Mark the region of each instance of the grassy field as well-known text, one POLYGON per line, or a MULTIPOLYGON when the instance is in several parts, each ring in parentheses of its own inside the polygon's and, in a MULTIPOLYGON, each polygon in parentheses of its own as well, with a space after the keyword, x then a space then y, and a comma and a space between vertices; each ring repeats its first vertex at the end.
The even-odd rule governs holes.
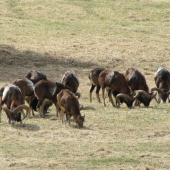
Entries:
POLYGON ((12 126, 7 124, 5 113, 2 113, 2 122, 0 125, 0 169, 4 170, 33 169, 37 170, 46 169, 92 170, 96 169, 119 170, 170 170, 170 107, 169 103, 158 105, 153 99, 149 108, 141 107, 135 107, 128 109, 124 103, 120 108, 113 108, 106 98, 107 108, 98 103, 94 91, 93 98, 93 102, 89 103, 89 97, 90 83, 88 77, 89 72, 94 68, 99 67, 109 68, 124 73, 128 67, 133 67, 141 71, 145 76, 149 88, 155 87, 155 85, 153 77, 158 67, 163 66, 170 68, 170 0, 50 0, 1 0, 0 6, 0 87, 5 83, 10 83, 17 78, 23 78, 31 70, 37 70, 46 74, 48 79, 60 82, 63 75, 66 71, 71 70, 76 72, 80 80, 80 86, 78 91, 82 94, 80 100, 84 107, 81 113, 86 116, 84 128, 78 129, 72 119, 71 127, 67 124, 63 124, 59 119, 54 117, 55 113, 54 105, 50 108, 49 113, 44 119, 40 119, 37 112, 35 117, 30 117, 25 119, 23 125, 17 124, 12 126))

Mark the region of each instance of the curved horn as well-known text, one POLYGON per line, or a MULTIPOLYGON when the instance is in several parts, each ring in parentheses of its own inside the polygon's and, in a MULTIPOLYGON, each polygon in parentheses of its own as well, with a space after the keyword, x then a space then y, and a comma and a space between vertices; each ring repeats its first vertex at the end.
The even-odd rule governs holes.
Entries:
POLYGON ((119 93, 116 97, 116 103, 118 103, 118 107, 120 107, 120 99, 119 98, 121 97, 126 99, 127 100, 133 100, 129 95, 120 93, 120 95, 119 93))
MULTIPOLYGON (((156 92, 151 95, 151 99, 155 98, 156 100, 155 96, 156 98, 157 93, 156 92)), ((169 93, 170 93, 170 92, 169 91, 169 93)))
POLYGON ((73 94, 78 97, 78 100, 80 98, 81 94, 82 93, 77 92, 73 94))
POLYGON ((83 108, 83 106, 80 102, 79 104, 79 110, 81 111, 83 108))
POLYGON ((170 90, 166 93, 169 95, 170 94, 170 90))
POLYGON ((136 93, 136 95, 132 98, 137 99, 138 97, 138 96, 142 95, 147 98, 148 98, 152 97, 145 91, 141 90, 137 90, 136 93))
POLYGON ((5 114, 10 114, 12 112, 6 107, 1 108, 7 113, 5 114))
POLYGON ((156 87, 155 87, 151 89, 151 92, 156 91, 159 93, 164 94, 164 92, 158 88, 156 87))
POLYGON ((23 109, 26 110, 26 114, 22 120, 23 120, 28 116, 26 115, 30 114, 30 108, 26 105, 24 104, 19 106, 13 110, 13 114, 14 112, 15 114, 19 112, 22 112, 23 109))

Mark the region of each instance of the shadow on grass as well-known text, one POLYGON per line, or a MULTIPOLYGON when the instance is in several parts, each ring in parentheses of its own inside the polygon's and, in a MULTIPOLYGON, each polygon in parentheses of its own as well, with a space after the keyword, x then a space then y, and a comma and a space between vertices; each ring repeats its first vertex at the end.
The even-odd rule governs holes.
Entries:
POLYGON ((93 107, 89 106, 85 106, 82 110, 97 110, 93 107))
POLYGON ((58 66, 56 65, 62 66, 66 68, 68 67, 85 68, 89 68, 93 66, 97 67, 98 65, 91 60, 91 58, 89 58, 88 62, 87 60, 77 59, 65 56, 64 55, 62 56, 58 54, 50 54, 46 52, 44 53, 37 53, 39 52, 29 50, 25 51, 21 51, 12 46, 1 44, 0 45, 0 67, 5 67, 3 68, 10 67, 14 67, 18 66, 19 67, 30 68, 30 71, 32 66, 36 67, 37 69, 41 67, 47 67, 45 66, 49 64, 51 65, 58 66))
POLYGON ((20 124, 12 125, 12 127, 16 129, 20 129, 28 131, 39 131, 40 129, 40 127, 34 124, 30 124, 24 123, 25 124, 20 124))
POLYGON ((83 125, 84 126, 80 128, 79 129, 77 124, 73 124, 73 122, 70 126, 71 128, 75 128, 81 130, 93 130, 93 129, 83 125))

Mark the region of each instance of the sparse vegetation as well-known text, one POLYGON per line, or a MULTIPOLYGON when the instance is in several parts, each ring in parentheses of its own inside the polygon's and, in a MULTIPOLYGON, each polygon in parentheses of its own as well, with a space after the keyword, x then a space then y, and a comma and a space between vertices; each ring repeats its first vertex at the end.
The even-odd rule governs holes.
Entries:
POLYGON ((78 129, 72 120, 70 128, 68 124, 62 124, 60 118, 54 119, 55 111, 55 106, 51 107, 45 119, 40 119, 37 112, 36 117, 25 118, 23 126, 19 124, 11 126, 7 124, 5 113, 2 111, 2 122, 0 125, 0 169, 33 169, 37 170, 42 169, 111 169, 118 170, 122 169, 127 170, 133 169, 140 170, 153 170, 155 169, 166 170, 170 169, 170 141, 170 103, 158 104, 153 100, 149 108, 141 107, 134 107, 130 109, 124 104, 119 108, 113 108, 106 98, 107 108, 98 103, 93 91, 93 96, 92 103, 89 102, 89 97, 90 83, 88 78, 88 74, 90 70, 96 67, 103 67, 112 69, 124 73, 128 67, 134 67, 138 69, 143 73, 150 88, 155 86, 153 76, 158 67, 164 66, 170 69, 170 35, 169 31, 170 21, 170 0, 111 0, 53 0, 49 1, 45 0, 1 0, 0 5, 0 80, 0 86, 17 78, 25 77, 30 70, 38 70, 45 73, 48 79, 60 82, 64 73, 69 70, 74 70, 77 74, 80 80, 80 85, 79 90, 82 94, 80 101, 84 107, 81 113, 86 115, 85 119, 84 128, 78 129))

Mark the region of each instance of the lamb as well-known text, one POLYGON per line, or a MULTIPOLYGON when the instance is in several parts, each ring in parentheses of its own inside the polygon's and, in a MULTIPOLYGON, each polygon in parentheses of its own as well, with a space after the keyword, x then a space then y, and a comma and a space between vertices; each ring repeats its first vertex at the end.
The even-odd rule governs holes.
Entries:
POLYGON ((67 89, 64 89, 60 91, 57 96, 58 105, 61 110, 61 111, 60 115, 61 113, 62 123, 63 121, 63 116, 65 111, 68 118, 69 124, 70 126, 70 116, 73 116, 75 121, 75 123, 77 123, 79 128, 81 128, 83 125, 84 119, 85 121, 85 116, 81 116, 79 107, 79 103, 78 100, 72 92, 67 89))
POLYGON ((1 121, 1 110, 3 109, 5 112, 7 116, 8 121, 9 125, 10 123, 14 124, 16 121, 21 123, 22 125, 22 120, 26 118, 27 115, 29 114, 30 110, 28 106, 24 104, 24 100, 22 94, 20 90, 17 86, 11 84, 3 86, 0 90, 0 123, 1 121), (21 119, 21 114, 22 112, 24 116, 23 119, 21 119), (26 116, 24 115, 23 110, 26 110, 26 116), (6 107, 3 107, 2 109, 3 104, 6 104, 6 107))

